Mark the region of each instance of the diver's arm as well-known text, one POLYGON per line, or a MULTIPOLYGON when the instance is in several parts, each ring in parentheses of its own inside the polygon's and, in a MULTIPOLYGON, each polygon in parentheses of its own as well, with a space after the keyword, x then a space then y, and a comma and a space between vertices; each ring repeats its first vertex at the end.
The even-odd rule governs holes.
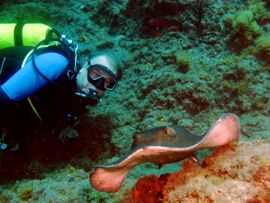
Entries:
MULTIPOLYGON (((1 84, 0 93, 2 88, 3 91, 9 99, 15 101, 19 101, 26 98, 30 96, 48 84, 48 81, 46 80, 34 69, 31 59, 26 65, 9 78, 2 86, 1 84)), ((44 75, 50 80, 54 81, 60 78, 66 71, 67 66, 68 62, 67 58, 61 54, 53 52, 48 52, 50 53, 45 53, 40 55, 35 58, 36 65, 39 71, 44 75)))

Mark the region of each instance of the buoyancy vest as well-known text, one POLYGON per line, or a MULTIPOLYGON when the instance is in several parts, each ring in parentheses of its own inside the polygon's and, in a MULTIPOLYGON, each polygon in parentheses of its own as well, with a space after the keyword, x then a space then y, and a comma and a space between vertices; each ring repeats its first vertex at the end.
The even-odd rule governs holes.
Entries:
POLYGON ((0 73, 0 85, 2 84, 8 79, 16 72, 20 69, 24 60, 26 56, 33 48, 34 47, 26 46, 17 46, 15 47, 10 47, 2 49, 0 49, 0 68, 1 66, 0 73))
MULTIPOLYGON (((71 75, 68 71, 73 71, 75 62, 74 59, 74 53, 66 47, 62 45, 54 45, 50 46, 37 49, 34 53, 35 47, 27 46, 19 46, 0 49, 0 85, 4 83, 7 80, 16 72, 22 67, 25 61, 33 60, 34 55, 40 55, 47 52, 55 52, 60 54, 66 57, 69 61, 67 69, 67 73, 66 72, 67 79, 71 80, 76 76, 71 76, 71 75)), ((38 71, 38 67, 36 67, 37 69, 38 71)))
MULTIPOLYGON (((56 82, 52 82, 48 89, 59 89, 60 88, 55 88, 55 85, 62 87, 70 92, 74 93, 76 89, 74 81, 70 82, 70 80, 74 80, 76 76, 71 76, 70 72, 74 72, 74 68, 76 64, 76 52, 71 45, 66 39, 62 39, 61 36, 48 26, 41 24, 25 24, 24 26, 20 26, 22 35, 19 36, 24 39, 16 40, 18 35, 18 31, 14 31, 15 30, 20 28, 15 28, 19 24, 0 24, 0 80, 0 84, 2 84, 11 76, 22 67, 23 63, 27 60, 33 60, 34 62, 34 57, 43 53, 50 52, 55 52, 59 53, 63 55, 68 59, 69 63, 67 69, 67 73, 55 83, 56 82), (12 34, 11 31, 13 27, 13 39, 10 35, 9 37, 5 38, 4 36, 8 36, 8 33, 12 34), (32 31, 36 29, 40 29, 38 32, 32 31), (9 28, 4 31, 1 28, 5 28, 9 28), (40 35, 37 37, 38 33, 40 35), (54 86, 53 88, 50 86, 54 86), (31 34, 36 33, 33 35, 31 34), (25 46, 18 46, 23 45, 25 46)), ((46 92, 50 93, 52 90, 48 91, 45 89, 35 94, 34 98, 41 98, 46 97, 46 92)), ((31 105, 31 107, 35 112, 35 110, 31 105)))
POLYGON ((25 58, 30 51, 39 43, 45 39, 57 35, 53 34, 53 30, 50 26, 40 23, 26 23, 20 22, 18 23, 6 23, 0 24, 0 84, 2 84, 14 73, 20 68, 25 58))
POLYGON ((34 46, 38 44, 40 42, 45 39, 50 35, 52 34, 52 30, 54 30, 49 26, 44 24, 38 23, 7 23, 3 24, 0 24, 0 49, 3 48, 17 46, 34 46))
MULTIPOLYGON (((69 69, 68 76, 69 79, 74 79, 77 70, 73 70, 76 68, 77 52, 77 44, 72 42, 64 37, 57 31, 49 26, 41 23, 26 23, 20 22, 18 23, 8 23, 0 24, 0 84, 2 84, 14 71, 18 70, 27 59, 32 58, 34 65, 34 57, 39 54, 45 53, 50 51, 57 52, 65 56, 69 60, 68 69, 69 69)), ((42 74, 41 76, 46 79, 42 74)), ((38 68, 37 71, 39 73, 38 68)))

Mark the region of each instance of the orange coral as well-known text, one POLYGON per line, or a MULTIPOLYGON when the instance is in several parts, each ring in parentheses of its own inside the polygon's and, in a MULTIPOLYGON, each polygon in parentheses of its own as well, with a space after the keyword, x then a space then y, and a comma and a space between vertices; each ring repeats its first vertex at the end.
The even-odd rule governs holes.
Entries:
POLYGON ((162 198, 162 189, 164 184, 166 183, 168 175, 163 175, 158 178, 156 175, 152 175, 148 177, 145 177, 139 180, 136 185, 132 192, 132 197, 131 199, 126 201, 126 202, 133 203, 144 203, 142 202, 149 203, 153 203, 160 202, 160 201, 162 198))
POLYGON ((262 140, 258 140, 251 142, 242 142, 238 144, 234 143, 217 149, 208 157, 203 161, 202 168, 189 160, 182 163, 183 167, 181 171, 168 175, 164 178, 153 175, 139 180, 134 188, 130 202, 216 202, 230 202, 234 201, 254 203, 257 202, 270 202, 270 144, 262 140))
POLYGON ((181 185, 185 184, 185 183, 187 179, 187 175, 191 173, 194 173, 197 169, 198 171, 198 165, 193 162, 194 161, 188 160, 182 162, 183 169, 181 171, 177 172, 172 175, 169 176, 166 183, 163 188, 163 195, 165 195, 170 191, 175 188, 176 185, 181 185))
POLYGON ((257 187, 260 187, 263 192, 264 190, 264 192, 260 194, 264 202, 270 202, 270 166, 263 166, 258 169, 258 170, 254 172, 253 178, 256 183, 257 187))

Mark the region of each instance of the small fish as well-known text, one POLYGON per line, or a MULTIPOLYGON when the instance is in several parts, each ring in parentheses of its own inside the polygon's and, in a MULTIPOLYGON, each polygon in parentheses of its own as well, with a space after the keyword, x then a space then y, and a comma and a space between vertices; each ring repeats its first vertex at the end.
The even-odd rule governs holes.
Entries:
POLYGON ((154 128, 134 135, 134 143, 131 152, 125 158, 121 159, 116 162, 109 165, 99 165, 94 168, 90 174, 89 178, 91 184, 96 190, 104 192, 117 192, 121 186, 125 178, 134 167, 144 162, 153 162, 159 166, 170 163, 176 162, 191 157, 194 161, 198 161, 194 156, 194 152, 201 149, 217 147, 225 145, 232 141, 240 139, 240 124, 237 116, 231 113, 228 113, 214 123, 207 133, 200 136, 195 135, 183 127, 176 125, 170 127, 166 126, 154 128))

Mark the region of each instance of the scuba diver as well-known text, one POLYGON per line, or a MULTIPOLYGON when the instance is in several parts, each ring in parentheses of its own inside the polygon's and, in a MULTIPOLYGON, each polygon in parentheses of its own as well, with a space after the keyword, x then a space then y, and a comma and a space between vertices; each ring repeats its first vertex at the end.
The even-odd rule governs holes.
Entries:
POLYGON ((106 90, 110 91, 115 89, 122 75, 122 61, 116 53, 109 51, 100 51, 91 53, 88 59, 81 65, 77 57, 78 44, 68 39, 55 30, 44 24, 28 24, 18 23, 16 24, 1 24, 0 27, 0 134, 0 151, 16 151, 31 142, 31 137, 38 134, 37 129, 44 128, 51 134, 55 135, 64 143, 70 138, 76 137, 80 134, 74 129, 79 122, 79 114, 83 112, 87 104, 97 105, 106 90))

